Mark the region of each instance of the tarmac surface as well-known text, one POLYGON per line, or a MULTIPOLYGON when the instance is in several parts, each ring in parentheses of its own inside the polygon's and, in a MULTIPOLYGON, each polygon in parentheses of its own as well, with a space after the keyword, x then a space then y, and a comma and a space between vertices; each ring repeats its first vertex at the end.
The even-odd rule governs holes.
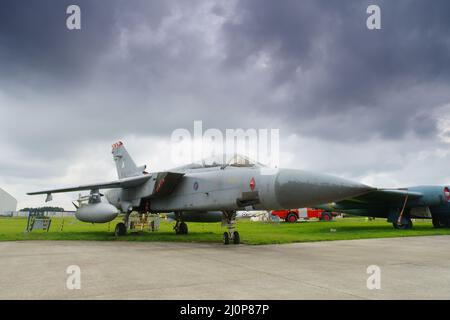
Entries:
POLYGON ((0 242, 0 299, 450 299, 450 236, 399 238, 322 242, 259 246, 186 243, 159 243, 56 241, 0 242), (70 265, 80 266, 81 289, 68 289, 66 283, 69 276, 66 272, 70 265), (381 288, 369 290, 367 286, 368 274, 367 269, 371 264, 380 267, 381 288))

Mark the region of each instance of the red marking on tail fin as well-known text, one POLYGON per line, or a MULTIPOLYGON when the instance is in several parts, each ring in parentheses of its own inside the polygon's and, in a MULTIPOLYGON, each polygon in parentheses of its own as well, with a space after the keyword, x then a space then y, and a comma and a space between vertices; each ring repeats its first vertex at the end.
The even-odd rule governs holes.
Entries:
POLYGON ((120 141, 119 141, 116 143, 112 144, 112 148, 115 149, 123 145, 124 144, 120 141))

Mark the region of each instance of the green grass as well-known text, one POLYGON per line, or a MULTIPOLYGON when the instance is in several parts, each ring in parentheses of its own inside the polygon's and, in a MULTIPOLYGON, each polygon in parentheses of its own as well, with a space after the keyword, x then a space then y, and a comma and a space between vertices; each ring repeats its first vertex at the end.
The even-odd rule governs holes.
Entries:
MULTIPOLYGON (((396 230, 383 219, 368 221, 363 218, 345 218, 330 222, 318 222, 314 221, 291 224, 287 223, 273 223, 253 222, 245 220, 238 221, 237 228, 240 233, 242 243, 255 245, 262 244, 275 244, 299 242, 324 241, 373 238, 442 235, 450 235, 450 229, 434 229, 429 221, 415 220, 413 230, 396 230)), ((116 221, 105 224, 91 224, 80 222, 73 218, 65 218, 62 232, 61 227, 63 220, 59 218, 53 218, 49 233, 39 230, 28 233, 24 232, 26 225, 26 218, 0 218, 0 241, 31 240, 84 240, 107 241, 166 241, 189 242, 211 242, 220 243, 225 230, 220 223, 188 223, 189 229, 189 235, 174 235, 173 224, 162 220, 160 231, 154 232, 142 231, 130 233, 123 237, 117 238, 112 235, 116 221)))

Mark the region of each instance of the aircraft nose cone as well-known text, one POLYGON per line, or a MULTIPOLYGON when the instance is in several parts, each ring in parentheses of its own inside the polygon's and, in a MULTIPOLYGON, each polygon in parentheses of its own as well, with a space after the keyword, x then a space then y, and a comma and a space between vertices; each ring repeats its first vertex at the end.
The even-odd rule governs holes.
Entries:
POLYGON ((326 203, 339 201, 348 198, 357 196, 368 192, 375 189, 366 185, 329 175, 309 172, 300 170, 288 169, 280 169, 275 181, 275 192, 278 203, 285 209, 298 208, 312 206, 326 203))

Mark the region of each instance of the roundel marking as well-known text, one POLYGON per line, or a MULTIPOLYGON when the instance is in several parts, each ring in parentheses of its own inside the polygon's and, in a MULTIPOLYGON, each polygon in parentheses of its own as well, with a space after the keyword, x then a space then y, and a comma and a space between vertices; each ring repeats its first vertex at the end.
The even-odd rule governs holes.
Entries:
POLYGON ((249 184, 251 191, 252 191, 254 190, 256 185, 255 181, 256 180, 252 177, 249 184))

